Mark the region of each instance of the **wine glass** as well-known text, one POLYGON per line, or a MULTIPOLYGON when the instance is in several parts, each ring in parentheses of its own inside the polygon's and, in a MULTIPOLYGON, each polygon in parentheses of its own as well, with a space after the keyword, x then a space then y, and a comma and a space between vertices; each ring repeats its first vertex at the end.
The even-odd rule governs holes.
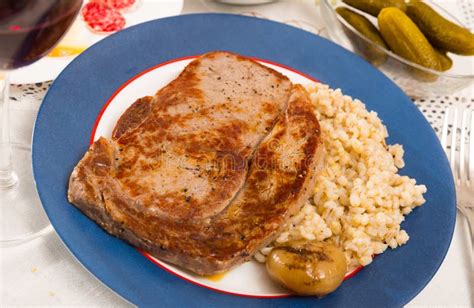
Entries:
POLYGON ((74 20, 82 5, 82 0, 0 0, 0 79, 2 79, 0 90, 0 244, 20 242, 32 238, 37 235, 50 224, 42 211, 33 178, 31 163, 31 146, 27 145, 12 143, 10 137, 9 94, 9 71, 28 65, 38 60, 49 52, 65 33, 74 20))

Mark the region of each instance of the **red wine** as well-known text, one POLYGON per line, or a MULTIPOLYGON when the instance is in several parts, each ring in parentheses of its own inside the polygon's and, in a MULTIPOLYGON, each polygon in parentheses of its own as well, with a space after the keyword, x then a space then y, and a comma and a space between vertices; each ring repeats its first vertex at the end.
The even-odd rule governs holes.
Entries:
POLYGON ((32 63, 46 55, 65 33, 74 20, 81 7, 82 0, 0 0, 0 70, 12 69, 27 65, 32 63))

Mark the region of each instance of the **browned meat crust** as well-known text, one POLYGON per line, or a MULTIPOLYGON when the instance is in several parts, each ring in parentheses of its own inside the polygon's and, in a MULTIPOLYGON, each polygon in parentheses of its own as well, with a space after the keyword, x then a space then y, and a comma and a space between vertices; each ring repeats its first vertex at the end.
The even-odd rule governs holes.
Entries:
POLYGON ((300 85, 292 86, 286 77, 253 61, 226 52, 215 52, 201 57, 190 64, 181 75, 153 97, 146 97, 139 100, 127 110, 117 123, 112 140, 101 138, 93 144, 74 170, 70 179, 68 197, 71 202, 110 233, 157 257, 198 273, 208 275, 226 270, 249 259, 256 251, 273 240, 289 217, 296 212, 310 195, 323 152, 319 126, 306 92, 300 85))

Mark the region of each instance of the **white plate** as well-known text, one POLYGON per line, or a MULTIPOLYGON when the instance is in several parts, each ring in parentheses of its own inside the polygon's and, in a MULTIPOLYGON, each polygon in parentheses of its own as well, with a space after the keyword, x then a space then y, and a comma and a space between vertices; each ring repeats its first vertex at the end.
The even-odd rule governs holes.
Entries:
MULTIPOLYGON (((287 291, 272 281, 267 273, 264 265, 253 260, 237 267, 222 276, 216 276, 212 278, 203 277, 181 269, 175 266, 159 260, 149 255, 145 254, 146 257, 159 266, 181 278, 203 287, 226 293, 237 295, 255 297, 282 297, 290 295, 287 291)), ((127 108, 139 98, 148 95, 153 95, 177 76, 192 59, 185 60, 179 60, 152 68, 135 77, 130 81, 121 86, 110 98, 105 104, 97 121, 91 137, 91 142, 96 140, 102 136, 110 139, 114 127, 119 118, 127 108)), ((294 83, 306 84, 315 82, 307 77, 285 68, 267 63, 261 63, 284 74, 294 83)))
MULTIPOLYGON (((67 56, 65 57, 46 57, 26 67, 15 70, 11 73, 11 84, 26 84, 47 81, 55 79, 59 74, 76 56, 67 56)), ((126 19, 126 27, 134 25, 151 20, 180 14, 183 7, 183 0, 139 0, 138 6, 131 11, 123 14, 126 19)), ((73 25, 66 35, 62 42, 66 42, 66 45, 72 45, 86 48, 108 36, 96 34, 87 29, 87 27, 82 19, 80 12, 73 25)), ((84 3, 89 1, 85 0, 84 3)))

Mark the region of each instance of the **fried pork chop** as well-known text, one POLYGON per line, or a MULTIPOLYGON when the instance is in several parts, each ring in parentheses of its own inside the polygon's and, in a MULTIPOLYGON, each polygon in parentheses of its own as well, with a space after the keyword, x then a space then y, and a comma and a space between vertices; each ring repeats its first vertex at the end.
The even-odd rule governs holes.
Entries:
POLYGON ((318 167, 322 160, 323 152, 319 125, 306 92, 300 85, 294 85, 283 75, 250 59, 226 52, 211 52, 192 61, 176 79, 152 96, 139 99, 123 114, 117 123, 111 139, 101 138, 94 142, 70 175, 68 200, 108 232, 159 258, 200 274, 207 275, 225 271, 247 260, 257 251, 275 238, 291 215, 297 212, 311 193, 318 167))

